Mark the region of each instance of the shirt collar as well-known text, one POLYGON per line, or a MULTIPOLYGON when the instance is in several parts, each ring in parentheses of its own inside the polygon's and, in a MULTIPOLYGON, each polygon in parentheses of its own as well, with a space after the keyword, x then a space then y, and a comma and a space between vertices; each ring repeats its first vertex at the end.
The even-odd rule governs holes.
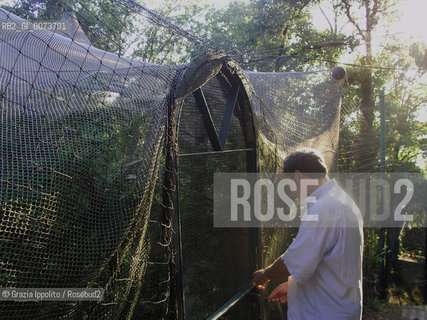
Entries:
POLYGON ((317 197, 326 192, 327 192, 333 188, 336 187, 337 184, 335 179, 330 179, 324 183, 317 188, 314 192, 309 195, 310 197, 313 196, 317 196, 317 197))

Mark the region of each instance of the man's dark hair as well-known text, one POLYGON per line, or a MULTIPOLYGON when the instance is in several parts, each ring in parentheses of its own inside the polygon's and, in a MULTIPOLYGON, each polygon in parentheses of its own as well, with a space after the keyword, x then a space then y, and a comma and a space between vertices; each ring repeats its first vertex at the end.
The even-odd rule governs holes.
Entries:
POLYGON ((297 169, 303 173, 322 173, 327 174, 328 170, 323 156, 318 150, 310 148, 304 148, 296 151, 288 155, 284 161, 283 170, 286 173, 294 173, 297 169))

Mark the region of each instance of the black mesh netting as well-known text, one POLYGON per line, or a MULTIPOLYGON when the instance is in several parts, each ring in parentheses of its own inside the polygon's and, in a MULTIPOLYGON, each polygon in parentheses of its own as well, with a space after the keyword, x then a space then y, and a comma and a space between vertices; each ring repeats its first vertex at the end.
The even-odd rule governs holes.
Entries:
MULTIPOLYGON (((0 319, 154 319, 183 316, 188 319, 207 318, 248 285, 252 273, 261 262, 265 265, 284 250, 294 234, 291 229, 222 229, 213 227, 213 176, 214 172, 278 171, 286 154, 302 146, 318 147, 325 154, 329 166, 333 168, 337 150, 339 122, 339 101, 343 81, 334 79, 329 71, 297 74, 244 72, 223 54, 205 54, 187 65, 173 66, 153 64, 129 57, 111 43, 100 49, 107 23, 81 4, 77 15, 72 12, 72 5, 64 7, 62 21, 68 21, 68 30, 58 32, 20 28, 0 31, 1 168, 0 175, 0 288, 102 288, 106 291, 102 302, 0 302, 0 319), (94 21, 88 36, 79 25, 78 20, 94 21)), ((143 18, 202 48, 203 42, 176 27, 161 17, 130 1, 113 1, 99 1, 100 9, 125 11, 139 19, 143 18)), ((25 21, 7 10, 0 8, 0 22, 21 22, 25 21)), ((241 309, 246 319, 255 316, 253 303, 241 309)))
MULTIPOLYGON (((162 267, 158 262, 167 257, 151 257, 150 253, 160 239, 156 239, 160 223, 150 223, 150 219, 159 220, 158 203, 161 199, 161 185, 152 206, 156 180, 163 175, 161 168, 167 110, 165 106, 170 84, 179 68, 154 65, 118 56, 62 35, 45 31, 2 31, 0 39, 1 63, 0 68, 1 98, 1 202, 2 214, 0 218, 1 245, 1 286, 23 288, 101 287, 107 290, 102 304, 38 303, 3 303, 1 310, 2 318, 72 318, 87 313, 109 318, 131 314, 138 305, 138 300, 157 301, 167 292, 167 287, 144 298, 141 288, 148 285, 144 280, 151 271, 160 274, 162 267), (41 311, 36 317, 34 310, 41 311)), ((21 20, 7 11, 0 11, 0 21, 21 20)), ((157 277, 168 278, 167 270, 157 277)))
MULTIPOLYGON (((223 151, 215 151, 209 138, 209 134, 204 124, 202 113, 193 96, 189 95, 184 101, 179 126, 179 164, 178 168, 179 182, 179 212, 181 217, 183 286, 185 301, 184 305, 186 313, 189 319, 202 319, 207 317, 226 302, 248 282, 256 264, 255 251, 256 240, 253 230, 243 229, 213 228, 213 176, 215 172, 246 172, 248 168, 247 156, 255 158, 254 151, 246 148, 248 143, 245 138, 239 119, 243 119, 242 108, 237 102, 223 151)), ((217 77, 210 80, 203 88, 204 95, 211 114, 214 126, 219 129, 226 109, 227 101, 232 87, 223 74, 219 73, 217 77)))

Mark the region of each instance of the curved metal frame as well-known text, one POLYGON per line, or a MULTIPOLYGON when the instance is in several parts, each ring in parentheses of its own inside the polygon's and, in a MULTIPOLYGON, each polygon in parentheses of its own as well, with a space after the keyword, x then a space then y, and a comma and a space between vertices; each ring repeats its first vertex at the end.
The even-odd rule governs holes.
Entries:
MULTIPOLYGON (((257 172, 257 164, 256 133, 251 99, 248 93, 251 87, 248 80, 240 67, 223 53, 207 51, 194 59, 181 74, 176 82, 175 95, 172 104, 174 105, 173 112, 168 115, 174 118, 167 122, 175 141, 168 141, 176 146, 178 141, 177 135, 179 126, 179 120, 186 96, 193 94, 203 116, 213 150, 217 152, 223 152, 232 116, 237 104, 243 115, 238 119, 244 135, 246 147, 247 172, 257 172), (224 116, 219 131, 214 125, 203 91, 203 86, 212 78, 222 72, 231 86, 231 93, 228 99, 224 116), (207 75, 205 80, 200 82, 202 86, 188 93, 188 87, 193 77, 197 75, 200 80, 200 73, 206 63, 212 63, 214 59, 221 66, 215 74, 207 75)), ((174 236, 173 240, 175 253, 175 279, 176 283, 178 318, 185 319, 182 273, 182 257, 181 228, 178 198, 179 193, 176 176, 179 164, 177 148, 171 148, 176 153, 173 155, 175 168, 172 170, 175 182, 174 191, 172 195, 174 206, 173 222, 174 236)), ((208 318, 216 319, 222 315, 252 289, 249 283, 245 287, 208 318)), ((260 237, 258 229, 254 229, 251 240, 254 248, 254 263, 259 265, 259 257, 260 237)))

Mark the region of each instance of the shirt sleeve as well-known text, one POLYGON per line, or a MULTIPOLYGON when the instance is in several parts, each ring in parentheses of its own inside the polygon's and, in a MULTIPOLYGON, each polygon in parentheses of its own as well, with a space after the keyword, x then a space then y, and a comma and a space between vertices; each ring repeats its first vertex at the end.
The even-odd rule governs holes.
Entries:
POLYGON ((339 234, 339 228, 321 227, 315 227, 312 225, 308 227, 301 226, 296 237, 292 243, 281 257, 289 272, 297 283, 305 283, 313 274, 325 254, 332 249, 337 241, 339 234))

